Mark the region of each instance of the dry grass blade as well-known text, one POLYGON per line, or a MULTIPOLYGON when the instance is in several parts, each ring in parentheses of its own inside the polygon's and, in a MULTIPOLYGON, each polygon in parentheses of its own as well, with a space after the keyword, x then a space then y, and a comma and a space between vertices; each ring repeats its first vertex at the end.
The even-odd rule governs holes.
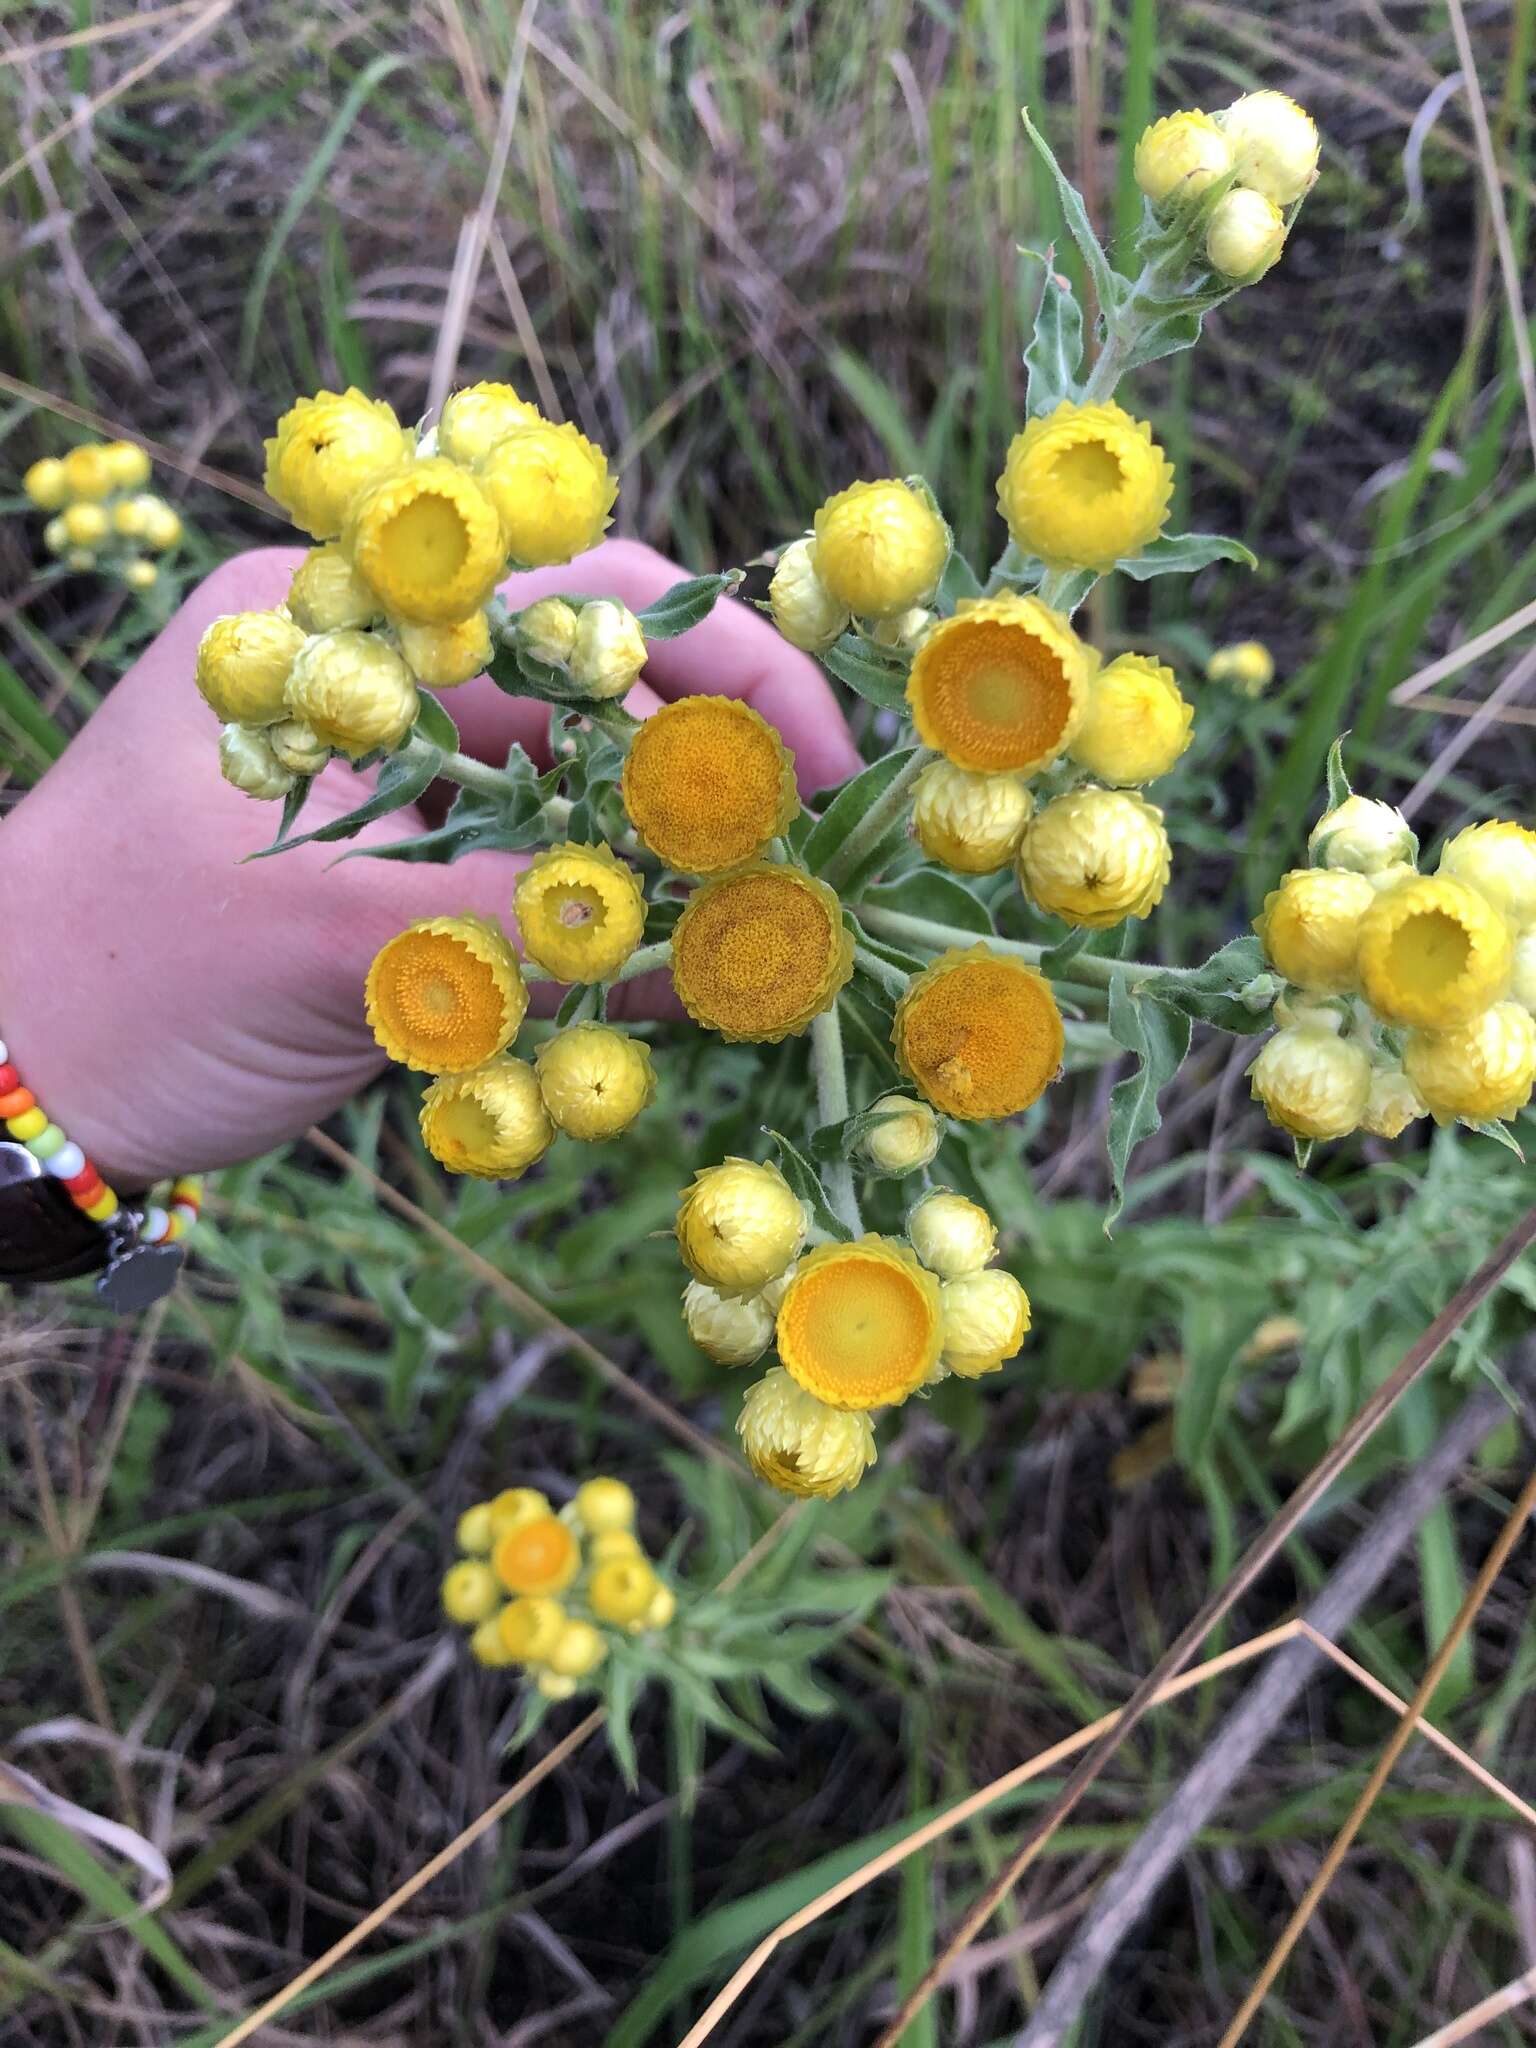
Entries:
POLYGON ((1028 1833, 1009 1864, 985 1890, 904 2002, 894 2022, 880 2036, 875 2048, 896 2048, 911 2021, 925 2008, 956 1955, 969 1945, 1098 1777, 1153 1703, 1159 1688, 1182 1669, 1202 1641, 1280 1551, 1301 1521, 1438 1355, 1460 1324, 1493 1290, 1536 1237, 1536 1208, 1531 1209, 1439 1314, 1251 1546, 1222 1587, 1183 1630, 1134 1693, 1118 1721, 1076 1769, 1028 1833))
POLYGON ((1527 651, 1505 674, 1489 697, 1456 733, 1452 735, 1400 803, 1404 815, 1411 818, 1488 727, 1496 722, 1505 706, 1522 691, 1536 674, 1536 648, 1527 651))
POLYGON ((1536 600, 1460 645, 1449 653, 1415 673, 1391 691, 1391 701, 1395 704, 1411 703, 1436 684, 1449 678, 1527 627, 1536 624, 1536 600))
POLYGON ((0 68, 142 32, 196 10, 202 0, 172 0, 172 4, 133 15, 130 19, 103 23, 0 51, 0 68))
POLYGON ((1349 1814, 1229 2027, 1223 2034, 1218 2048, 1235 2048, 1275 1982, 1373 1806, 1400 1755, 1420 1725, 1423 1714, 1536 1507, 1536 1472, 1533 1468, 1447 1632, 1349 1814))
POLYGON ((1454 2019, 1413 2044, 1413 2048, 1455 2048, 1455 2044, 1471 2040, 1493 2021, 1536 1997, 1536 1967, 1500 1988, 1454 2019))

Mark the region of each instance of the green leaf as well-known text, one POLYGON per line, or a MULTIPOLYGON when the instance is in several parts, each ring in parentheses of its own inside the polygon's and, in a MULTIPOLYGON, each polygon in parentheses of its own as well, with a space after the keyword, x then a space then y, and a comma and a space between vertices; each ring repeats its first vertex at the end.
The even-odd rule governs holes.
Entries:
POLYGON ((902 472, 920 471, 923 466, 922 452, 908 422, 907 409, 888 384, 864 363, 844 349, 834 350, 827 361, 834 376, 838 379, 882 441, 893 471, 902 472))
MULTIPOLYGON (((908 763, 916 749, 908 747, 888 755, 849 780, 826 809, 806 841, 804 858, 809 869, 818 874, 908 763)), ((906 841, 906 819, 899 817, 877 847, 872 848, 858 873, 843 877, 841 887, 850 893, 864 876, 877 872, 894 850, 906 841)))
POLYGON ((1049 978, 1059 976, 1071 977, 1065 973, 1072 961, 1088 947, 1094 935, 1091 927, 1076 927, 1065 938, 1045 949, 1039 959, 1039 970, 1049 978))
POLYGON ((1027 374, 1025 416, 1034 417, 1048 413, 1064 400, 1080 400, 1078 377, 1083 351, 1083 317, 1069 279, 1053 269, 1054 250, 1046 254, 1044 280, 1034 328, 1023 358, 1027 374))
POLYGON ((1524 1164, 1525 1155, 1521 1146, 1511 1130, 1504 1124, 1489 1120, 1461 1119, 1467 1128, 1479 1135, 1492 1139, 1510 1151, 1524 1164))
POLYGON ((734 590, 744 580, 742 571, 732 570, 683 580, 674 585, 636 615, 647 640, 674 638, 686 632, 706 618, 719 597, 734 590))
POLYGON ((278 829, 270 850, 277 850, 286 842, 308 796, 313 777, 300 776, 284 798, 278 829))
POLYGON ((419 706, 415 730, 420 737, 446 753, 458 751, 459 735, 456 723, 437 697, 425 689, 418 689, 419 706))
POLYGON ((1188 1015, 1170 1008, 1142 985, 1132 991, 1122 973, 1111 981, 1108 1008, 1109 1030, 1116 1043, 1136 1056, 1136 1070, 1116 1084, 1110 1098, 1108 1149, 1114 1188, 1103 1226, 1108 1236, 1124 1205, 1126 1175, 1131 1155, 1141 1143, 1161 1127, 1158 1095, 1178 1071, 1189 1049, 1192 1028, 1188 1015))
POLYGON ((1349 736, 1347 732, 1335 738, 1328 752, 1326 766, 1327 806, 1330 811, 1336 809, 1354 793, 1344 766, 1343 753, 1344 742, 1349 736))
POLYGON ((367 824, 412 804, 438 775, 442 764, 442 752, 434 746, 423 745, 404 749, 389 757, 381 770, 373 792, 364 803, 308 833, 282 839, 246 858, 258 859, 311 842, 332 842, 356 836, 367 824))
POLYGON ((1205 287, 1167 300, 1137 299, 1136 306, 1137 332, 1126 357, 1125 370, 1129 371, 1195 346, 1201 338, 1204 315, 1232 296, 1237 287, 1225 285, 1205 287))
POLYGON ((866 641, 851 632, 845 634, 820 656, 822 664, 833 676, 866 700, 881 708, 904 714, 907 709, 906 691, 907 665, 879 653, 866 641))
POLYGON ((778 1150, 780 1168, 796 1196, 810 1205, 820 1228, 836 1239, 846 1241, 851 1233, 828 1204, 819 1176, 811 1163, 793 1142, 776 1130, 767 1129, 766 1134, 778 1150))
POLYGON ((1236 1035, 1247 1035, 1270 1028, 1272 1003, 1283 987, 1283 980, 1267 970, 1258 936, 1250 934, 1229 942, 1195 972, 1158 972, 1139 982, 1138 986, 1171 1009, 1236 1035))
POLYGON ((865 891, 860 901, 874 908, 881 908, 970 931, 983 939, 995 936, 991 915, 984 904, 960 880, 933 867, 923 867, 890 883, 878 885, 865 891))
POLYGON ((1251 569, 1257 567, 1257 557, 1242 543, 1229 537, 1213 534, 1188 533, 1180 535, 1161 535, 1136 556, 1121 559, 1116 566, 1135 581, 1145 581, 1167 574, 1192 574, 1218 561, 1230 561, 1251 569))
POLYGON ((1027 135, 1054 182, 1065 223, 1080 251, 1092 279, 1101 309, 1107 318, 1117 310, 1130 287, 1127 281, 1112 269, 1094 231, 1082 199, 1076 188, 1066 176, 1044 136, 1035 126, 1027 108, 1021 108, 1021 118, 1027 135))
POLYGON ((975 571, 963 554, 955 547, 950 554, 940 581, 937 597, 938 610, 946 614, 952 614, 961 600, 979 598, 982 593, 982 585, 975 571))

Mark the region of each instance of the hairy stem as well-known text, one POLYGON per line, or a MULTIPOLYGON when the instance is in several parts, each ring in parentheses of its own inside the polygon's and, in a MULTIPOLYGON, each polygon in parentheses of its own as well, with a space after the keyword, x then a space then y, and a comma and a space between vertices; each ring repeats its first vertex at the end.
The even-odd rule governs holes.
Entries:
POLYGON ((903 812, 910 800, 912 790, 920 774, 936 757, 932 750, 919 746, 907 763, 877 800, 872 804, 822 869, 820 877, 836 890, 847 877, 856 875, 860 866, 903 812))
MULTIPOLYGON (((478 793, 494 796, 506 795, 511 786, 505 772, 457 751, 444 752, 439 770, 440 775, 478 793)), ((411 746, 416 749, 428 743, 413 739, 411 746)))
MULTIPOLYGON (((901 944, 936 948, 969 947, 979 942, 976 933, 905 913, 866 905, 855 905, 853 914, 872 935, 885 937, 901 944)), ((1080 953, 1064 967, 1059 978, 1079 986, 1108 988, 1117 976, 1124 976, 1131 985, 1152 976, 1193 974, 1196 970, 1080 953)), ((1036 966, 1047 949, 1038 944, 990 936, 984 942, 994 951, 1036 966)))
MULTIPOLYGON (((842 1037, 836 1002, 813 1020, 811 1039, 811 1063, 816 1085, 819 1119, 823 1125, 845 1121, 850 1111, 842 1037)), ((837 1159, 825 1166, 823 1177, 831 1207, 855 1235, 861 1234, 863 1227, 851 1166, 847 1160, 837 1159)))

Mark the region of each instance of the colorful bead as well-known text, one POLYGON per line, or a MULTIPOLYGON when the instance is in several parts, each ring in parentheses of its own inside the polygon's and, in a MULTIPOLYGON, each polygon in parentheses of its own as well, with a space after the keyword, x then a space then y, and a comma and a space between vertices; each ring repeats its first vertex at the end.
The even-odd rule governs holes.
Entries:
POLYGON ((81 1171, 63 1180, 63 1185, 72 1198, 89 1200, 100 1187, 104 1184, 98 1171, 90 1161, 86 1160, 81 1171))
POLYGON ((66 1139, 62 1146, 45 1160, 47 1171, 52 1175, 66 1182, 83 1171, 87 1163, 85 1156, 79 1146, 66 1139))
POLYGON ((83 1206, 83 1212, 94 1222, 105 1223, 116 1213, 119 1207, 118 1197, 110 1188, 103 1185, 101 1191, 94 1200, 83 1206))
POLYGON ((9 1059, 9 1053, 8 1048, 4 1041, 0 1039, 0 1066, 6 1065, 9 1059))
POLYGON ((8 1121, 13 1117, 22 1115, 29 1109, 35 1106, 35 1098, 29 1090, 22 1086, 16 1086, 0 1096, 0 1119, 8 1121))
POLYGON ((35 1105, 21 1114, 7 1119, 7 1129, 13 1138, 24 1143, 40 1135, 47 1127, 48 1120, 45 1113, 35 1105))
POLYGON ((160 1242, 168 1237, 170 1219, 165 1209, 157 1205, 150 1205, 146 1210, 140 1233, 143 1241, 152 1244, 160 1242))
POLYGON ((0 1058, 0 1095, 8 1094, 20 1086, 20 1077, 15 1067, 0 1058))
POLYGON ((58 1125, 48 1122, 42 1131, 27 1141, 28 1148, 36 1158, 45 1162, 60 1152, 66 1145, 65 1135, 58 1125))

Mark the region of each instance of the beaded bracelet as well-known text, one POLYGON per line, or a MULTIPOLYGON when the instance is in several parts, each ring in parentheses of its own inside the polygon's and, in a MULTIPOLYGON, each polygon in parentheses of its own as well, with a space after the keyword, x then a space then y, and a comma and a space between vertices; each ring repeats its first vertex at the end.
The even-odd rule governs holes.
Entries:
MULTIPOLYGON (((23 1084, 4 1041, 0 1039, 0 1120, 8 1136, 25 1147, 49 1175, 58 1180, 72 1202, 89 1220, 107 1229, 128 1215, 120 1198, 90 1159, 41 1108, 32 1092, 23 1084)), ((129 1237, 136 1245, 169 1245, 187 1234, 197 1220, 202 1204, 202 1182, 199 1176, 182 1176, 172 1180, 164 1203, 146 1202, 129 1237)))

